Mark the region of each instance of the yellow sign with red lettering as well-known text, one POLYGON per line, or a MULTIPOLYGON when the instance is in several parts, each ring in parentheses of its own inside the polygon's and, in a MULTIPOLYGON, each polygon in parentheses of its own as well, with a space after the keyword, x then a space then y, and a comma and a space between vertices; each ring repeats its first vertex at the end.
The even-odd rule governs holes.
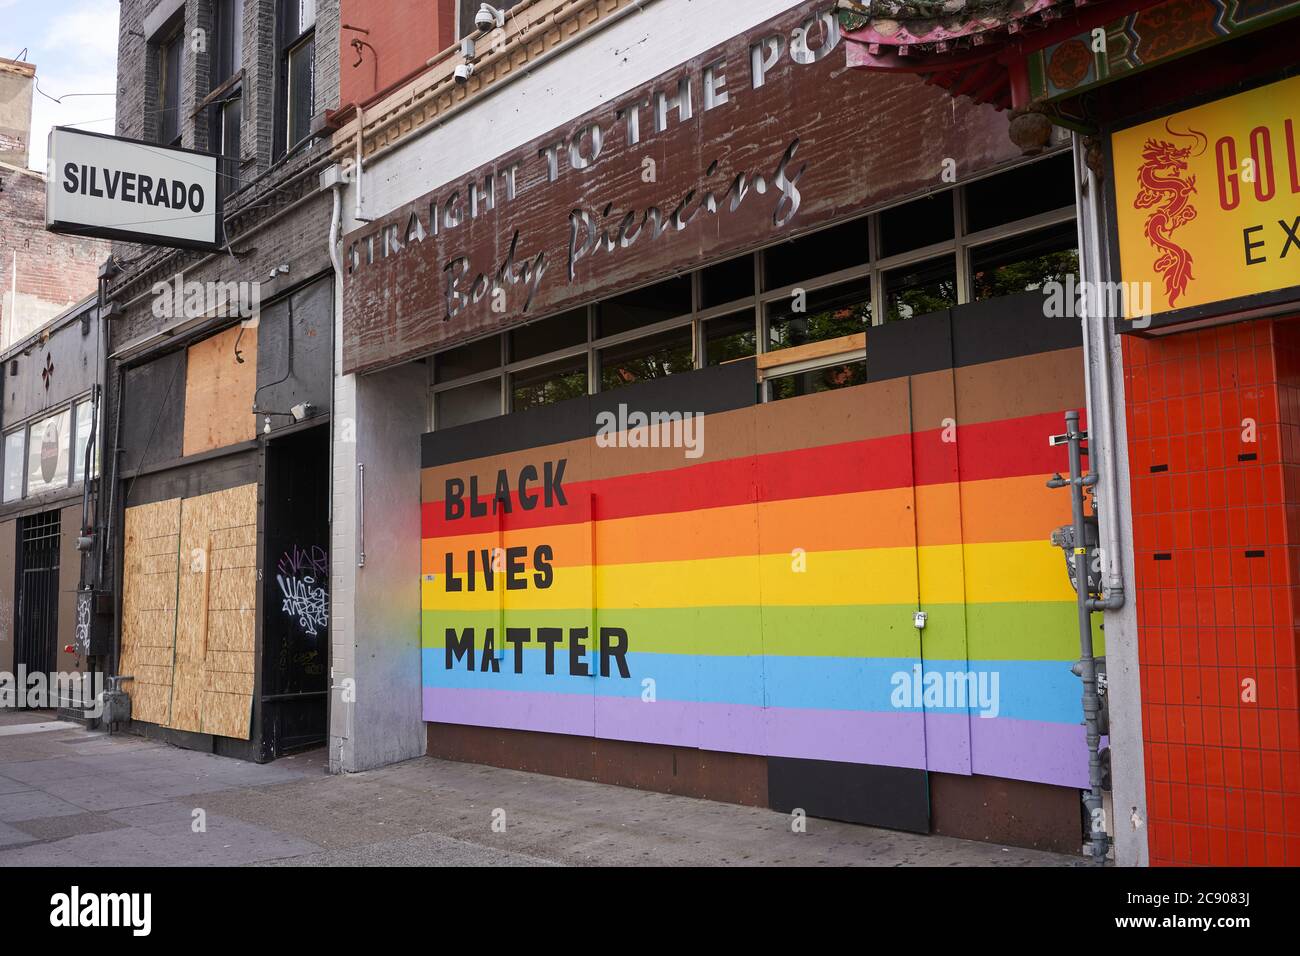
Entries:
MULTIPOLYGON (((1298 76, 1116 132, 1111 139, 1122 278, 1128 287, 1137 282, 1150 289, 1148 296, 1138 297, 1156 314, 1300 285, 1300 80, 1298 76)), ((1135 319, 1131 299, 1125 317, 1135 319)))

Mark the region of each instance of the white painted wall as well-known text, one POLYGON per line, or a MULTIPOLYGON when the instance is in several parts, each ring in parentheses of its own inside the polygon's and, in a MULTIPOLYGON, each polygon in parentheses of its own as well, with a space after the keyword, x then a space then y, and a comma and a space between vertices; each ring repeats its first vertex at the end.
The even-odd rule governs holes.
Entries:
MULTIPOLYGON (((332 600, 331 652, 330 767, 333 772, 355 772, 422 755, 427 750, 421 712, 420 607, 420 436, 426 429, 427 375, 423 363, 411 363, 373 375, 336 377, 333 427, 332 600), (365 553, 365 566, 359 566, 362 547, 365 553)), ((336 343, 336 370, 342 356, 336 343)))

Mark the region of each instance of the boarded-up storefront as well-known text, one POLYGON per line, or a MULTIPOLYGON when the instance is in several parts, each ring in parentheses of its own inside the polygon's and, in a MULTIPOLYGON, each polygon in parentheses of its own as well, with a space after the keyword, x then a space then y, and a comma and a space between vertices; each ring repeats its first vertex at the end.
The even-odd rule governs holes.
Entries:
POLYGON ((135 678, 124 686, 133 694, 134 718, 178 730, 245 739, 249 737, 254 675, 257 566, 257 485, 249 484, 192 498, 176 498, 126 509, 121 673, 135 678))

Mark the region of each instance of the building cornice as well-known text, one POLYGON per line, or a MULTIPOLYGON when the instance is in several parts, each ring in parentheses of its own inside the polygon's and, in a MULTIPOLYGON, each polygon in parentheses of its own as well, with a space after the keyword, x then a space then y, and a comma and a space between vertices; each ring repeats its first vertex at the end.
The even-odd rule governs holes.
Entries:
POLYGON ((480 51, 474 60, 474 72, 465 84, 455 82, 454 68, 463 61, 459 45, 449 48, 430 60, 428 68, 415 78, 371 105, 345 111, 350 119, 333 133, 332 156, 338 162, 349 163, 356 157, 358 130, 361 136, 361 157, 363 162, 378 151, 388 149, 505 82, 510 76, 530 70, 541 58, 579 42, 630 7, 641 9, 656 0, 526 0, 509 11, 505 26, 476 40, 480 51))

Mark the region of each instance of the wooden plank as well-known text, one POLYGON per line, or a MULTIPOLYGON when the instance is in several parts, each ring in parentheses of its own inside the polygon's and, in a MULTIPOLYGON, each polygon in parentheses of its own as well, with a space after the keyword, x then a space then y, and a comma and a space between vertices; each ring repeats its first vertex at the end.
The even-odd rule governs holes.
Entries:
POLYGON ((201 732, 201 708, 203 669, 202 632, 206 618, 203 605, 208 576, 207 534, 208 506, 207 496, 184 499, 181 505, 180 568, 177 591, 177 608, 175 668, 172 691, 171 719, 168 725, 175 729, 193 732, 201 732))
POLYGON ((256 596, 256 484, 248 484, 183 501, 181 548, 183 566, 178 592, 176 676, 173 687, 173 728, 248 739, 250 729, 256 596), (223 675, 214 682, 212 674, 223 675))
MULTIPOLYGON (((831 339, 760 354, 756 356, 757 366, 760 370, 846 353, 852 353, 865 349, 867 332, 861 332, 831 339)), ((857 357, 851 360, 846 357, 846 361, 858 361, 857 357)))
POLYGON ((248 484, 204 497, 211 499, 211 586, 208 616, 203 705, 203 726, 206 733, 246 739, 250 736, 256 624, 257 556, 257 484, 248 484))
POLYGON ((251 412, 256 381, 257 333, 256 326, 243 327, 238 325, 191 346, 187 351, 187 363, 183 439, 183 454, 187 456, 253 439, 256 435, 256 418, 251 412), (244 361, 239 363, 235 354, 236 340, 244 361))
POLYGON ((133 719, 165 725, 169 722, 174 662, 181 499, 177 498, 126 509, 123 532, 123 585, 121 674, 134 676, 135 680, 124 682, 123 687, 132 695, 133 719))

